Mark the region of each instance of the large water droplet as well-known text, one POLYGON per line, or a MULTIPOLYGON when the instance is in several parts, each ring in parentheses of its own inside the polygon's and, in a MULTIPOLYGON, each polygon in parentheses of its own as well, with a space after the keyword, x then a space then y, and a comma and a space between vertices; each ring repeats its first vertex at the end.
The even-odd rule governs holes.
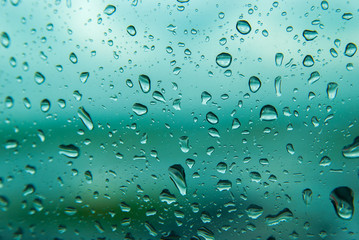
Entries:
POLYGON ((51 105, 49 100, 47 99, 43 99, 40 104, 40 108, 42 112, 48 112, 50 109, 51 105))
POLYGON ((312 56, 310 55, 306 55, 304 59, 303 60, 303 65, 306 67, 312 67, 314 64, 314 60, 312 56))
POLYGON ((39 72, 35 72, 34 77, 35 82, 39 85, 40 85, 45 82, 45 78, 44 75, 39 72))
POLYGON ((249 84, 250 91, 253 93, 257 92, 260 88, 261 86, 261 82, 259 78, 255 76, 251 76, 253 77, 250 77, 249 81, 248 85, 249 84))
POLYGON ((317 71, 315 71, 311 73, 309 79, 308 77, 308 82, 309 84, 313 84, 319 80, 320 78, 320 73, 317 71))
POLYGON ((82 107, 81 106, 78 110, 78 115, 81 120, 86 127, 90 130, 93 130, 93 122, 88 112, 82 107))
POLYGON ((132 25, 131 25, 127 27, 127 33, 131 36, 135 36, 137 32, 134 26, 132 25))
POLYGON ((307 41, 311 41, 315 39, 315 37, 316 39, 318 35, 317 31, 313 30, 304 30, 303 32, 303 36, 307 41))
POLYGON ((85 84, 87 81, 89 77, 89 72, 82 72, 80 75, 80 81, 85 84))
POLYGON ((357 46, 353 43, 348 43, 346 46, 344 54, 345 54, 345 56, 351 57, 355 55, 353 54, 355 54, 357 50, 357 46))
POLYGON ((176 202, 176 197, 172 194, 170 193, 168 189, 164 189, 160 194, 159 198, 161 202, 167 202, 165 203, 170 204, 176 202))
POLYGON ((302 193, 302 198, 305 204, 305 205, 309 205, 311 203, 312 199, 312 190, 308 188, 306 189, 304 189, 302 193))
POLYGON ((212 112, 208 112, 206 115, 206 119, 209 123, 213 124, 217 124, 219 121, 218 117, 212 112))
POLYGON ((272 121, 277 119, 278 118, 278 114, 277 111, 274 106, 270 105, 266 105, 261 109, 260 114, 260 119, 264 121, 272 121))
POLYGON ((165 103, 166 102, 165 98, 162 93, 158 91, 154 91, 152 95, 153 98, 158 101, 161 102, 165 103))
POLYGON ((75 53, 73 52, 71 52, 69 56, 69 60, 74 64, 76 64, 78 61, 78 59, 75 53))
POLYGON ((275 62, 276 66, 281 66, 283 61, 284 56, 283 53, 276 53, 275 58, 275 62))
POLYGON ((330 82, 329 84, 328 82, 327 89, 327 95, 330 100, 331 100, 335 99, 338 91, 338 84, 334 82, 330 82))
POLYGON ((150 78, 146 75, 139 75, 139 84, 141 89, 144 93, 148 93, 150 91, 151 87, 151 83, 150 78))
POLYGON ((254 204, 250 204, 252 205, 249 205, 247 209, 245 210, 249 218, 253 219, 257 219, 259 217, 263 214, 263 208, 260 206, 254 204))
POLYGON ((107 15, 109 16, 113 14, 116 10, 116 7, 112 5, 107 5, 103 12, 107 15))
POLYGON ((2 32, 0 37, 1 45, 6 48, 8 48, 10 45, 10 38, 8 34, 6 32, 2 32))
POLYGON ((232 182, 228 180, 219 180, 217 184, 217 189, 220 191, 228 191, 230 190, 232 186, 232 182))
POLYGON ((236 28, 238 32, 244 35, 248 34, 249 32, 250 34, 251 28, 251 27, 249 23, 245 20, 239 20, 236 25, 236 28))
POLYGON ((182 196, 186 195, 187 190, 187 186, 185 176, 185 172, 183 167, 179 164, 177 164, 170 166, 169 169, 168 168, 170 178, 173 182, 179 191, 182 196))
POLYGON ((225 68, 229 67, 232 61, 232 56, 229 54, 224 52, 219 54, 218 54, 216 58, 216 61, 217 65, 223 68, 225 68))
POLYGON ((348 187, 338 187, 332 191, 329 197, 335 209, 335 211, 338 217, 345 220, 349 220, 353 217, 354 211, 354 207, 353 203, 354 199, 354 193, 352 189, 348 187))
POLYGON ((201 93, 201 101, 203 105, 208 104, 206 103, 212 99, 212 98, 211 94, 205 91, 201 93))
POLYGON ((344 157, 349 158, 359 158, 359 137, 356 137, 353 142, 353 143, 347 146, 346 146, 342 149, 342 153, 344 157))
POLYGON ((270 226, 278 225, 281 222, 285 222, 289 221, 293 219, 293 213, 287 208, 277 213, 279 214, 273 215, 268 215, 265 219, 267 225, 270 226))
POLYGON ((59 149, 59 154, 63 155, 69 158, 77 158, 79 156, 80 150, 77 146, 73 145, 74 144, 64 145, 63 144, 59 146, 60 150, 59 149))
POLYGON ((136 115, 141 116, 147 113, 148 111, 147 107, 146 106, 139 103, 135 103, 132 108, 133 111, 136 115))

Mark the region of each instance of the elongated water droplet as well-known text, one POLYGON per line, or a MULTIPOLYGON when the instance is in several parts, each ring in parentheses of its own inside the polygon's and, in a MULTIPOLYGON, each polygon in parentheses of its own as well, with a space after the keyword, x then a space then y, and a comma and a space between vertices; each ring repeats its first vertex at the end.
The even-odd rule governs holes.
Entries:
POLYGON ((151 83, 150 78, 146 75, 140 75, 139 78, 139 84, 142 91, 142 92, 147 93, 150 91, 151 87, 151 83))
POLYGON ((137 32, 135 27, 132 25, 131 25, 127 27, 127 33, 131 36, 135 36, 137 32))
POLYGON ((275 62, 276 66, 281 66, 283 61, 284 56, 283 53, 276 53, 275 58, 275 62))
POLYGON ((229 67, 232 61, 232 56, 228 53, 223 52, 219 54, 218 54, 216 58, 216 61, 217 65, 223 68, 225 68, 229 67))
POLYGON ((6 108, 11 109, 14 105, 14 101, 12 97, 11 96, 7 96, 5 99, 5 104, 6 108))
POLYGON ((189 150, 189 138, 187 136, 183 136, 179 138, 179 142, 180 148, 182 152, 187 153, 189 150))
POLYGON ((60 155, 63 155, 69 158, 77 158, 79 156, 80 150, 79 148, 72 144, 68 144, 70 145, 60 145, 59 148, 60 149, 59 152, 60 155))
POLYGON ((209 123, 213 124, 217 124, 219 121, 218 117, 212 112, 208 112, 206 115, 206 119, 209 123))
POLYGON ((212 231, 205 227, 200 227, 197 231, 197 235, 203 238, 205 239, 203 240, 215 240, 214 233, 212 231))
POLYGON ((278 225, 281 222, 285 222, 289 221, 293 219, 293 213, 287 208, 285 209, 284 209, 277 214, 275 215, 268 215, 265 219, 267 225, 270 226, 278 225))
POLYGON ((277 111, 274 106, 270 105, 267 105, 263 106, 260 112, 260 119, 263 121, 272 121, 277 119, 278 118, 278 114, 277 111))
POLYGON ((113 14, 116 10, 116 7, 112 5, 107 5, 103 12, 107 15, 109 16, 113 14))
POLYGON ((2 32, 0 37, 1 45, 6 48, 8 48, 10 45, 10 38, 8 34, 6 32, 2 32))
POLYGON ((281 96, 281 84, 282 80, 281 76, 277 76, 275 79, 275 88, 276 96, 279 96, 277 97, 281 96))
POLYGON ((23 101, 24 105, 26 109, 30 109, 31 107, 31 103, 29 99, 28 98, 24 98, 23 101))
POLYGON ((229 191, 232 187, 232 182, 228 180, 219 180, 217 184, 217 189, 220 191, 229 191))
POLYGON ((357 46, 353 43, 348 43, 346 46, 344 54, 346 55, 344 56, 351 57, 355 55, 353 54, 355 54, 357 50, 357 46))
POLYGON ((145 227, 151 236, 155 236, 154 237, 158 235, 157 231, 156 230, 150 223, 146 221, 145 223, 145 227))
POLYGON ((87 171, 84 173, 86 181, 88 184, 91 184, 93 180, 93 177, 91 171, 87 171))
POLYGON ((78 59, 75 53, 71 52, 69 56, 69 60, 74 64, 76 64, 78 61, 78 59))
POLYGON ((45 78, 44 75, 39 72, 35 72, 34 77, 35 82, 39 85, 40 85, 45 82, 45 78))
POLYGON ((304 30, 303 32, 303 36, 307 41, 311 41, 315 39, 315 37, 316 39, 318 35, 317 31, 313 30, 304 30))
POLYGON ((5 149, 12 149, 17 148, 19 144, 18 143, 16 140, 7 140, 5 144, 5 149))
POLYGON ((313 84, 319 80, 320 78, 320 73, 316 71, 315 71, 311 73, 309 79, 308 77, 308 82, 309 84, 313 84))
POLYGON ((308 188, 306 190, 305 188, 302 192, 302 198, 305 204, 305 205, 309 205, 311 203, 312 199, 312 190, 308 188))
POLYGON ((353 14, 351 13, 345 13, 342 15, 342 19, 349 21, 350 20, 353 18, 353 14))
POLYGON ((329 84, 328 82, 327 89, 327 95, 330 100, 331 100, 335 99, 338 91, 338 84, 334 82, 330 82, 329 84))
POLYGON ((303 65, 306 67, 312 67, 314 64, 314 60, 312 56, 310 55, 306 55, 304 59, 303 60, 303 65))
POLYGON ((42 112, 48 112, 50 109, 51 105, 49 100, 47 99, 43 99, 40 104, 40 108, 42 112))
POLYGON ((179 164, 175 164, 175 165, 170 166, 168 170, 169 172, 170 179, 172 180, 176 187, 179 191, 182 196, 186 195, 187 190, 187 186, 185 176, 185 171, 183 167, 179 164))
POLYGON ((354 203, 353 205, 354 197, 354 193, 352 189, 348 187, 339 187, 334 189, 331 193, 329 197, 334 207, 336 213, 338 217, 345 220, 349 220, 352 219, 354 212, 354 203))
POLYGON ((206 105, 208 101, 210 101, 212 98, 211 94, 205 91, 201 93, 201 101, 203 105, 206 105))
POLYGON ((330 51, 331 56, 334 58, 338 57, 338 55, 337 51, 333 48, 331 48, 330 51))
POLYGON ((245 210, 249 218, 254 219, 256 219, 260 217, 263 213, 263 208, 260 206, 253 204, 252 204, 248 206, 246 210, 245 210))
POLYGON ((287 152, 292 155, 296 154, 295 153, 294 146, 290 143, 286 145, 287 152))
POLYGON ((37 130, 37 135, 42 143, 43 142, 45 141, 45 135, 43 131, 41 130, 37 130))
POLYGON ((8 206, 9 206, 10 202, 9 201, 5 196, 1 195, 0 198, 0 209, 4 211, 6 211, 8 206))
POLYGON ((166 102, 165 98, 162 93, 158 91, 154 91, 152 95, 153 98, 158 101, 161 102, 165 103, 166 102))
POLYGON ((353 143, 347 146, 346 146, 342 149, 342 153, 344 157, 349 158, 359 158, 359 137, 356 137, 353 142, 353 143))
POLYGON ((248 34, 249 32, 250 34, 251 28, 251 27, 249 23, 245 20, 239 20, 236 25, 236 28, 238 32, 244 35, 248 34))
POLYGON ((217 129, 215 128, 209 128, 208 131, 208 133, 211 137, 216 138, 220 138, 220 135, 217 129))
POLYGON ((80 80, 84 85, 86 83, 89 77, 89 72, 82 72, 80 75, 80 80))
POLYGON ((133 112, 137 115, 140 116, 145 115, 148 111, 147 107, 146 106, 139 103, 135 103, 132 108, 133 112))
POLYGON ((255 76, 251 76, 253 77, 250 77, 249 81, 248 85, 249 84, 250 91, 253 93, 257 92, 260 88, 261 86, 261 82, 259 78, 255 76))
POLYGON ((93 130, 93 122, 88 112, 82 107, 81 106, 78 110, 78 116, 81 120, 84 125, 90 130, 93 130))
POLYGON ((323 10, 327 10, 329 7, 329 5, 327 1, 325 0, 324 0, 321 2, 321 6, 323 10))

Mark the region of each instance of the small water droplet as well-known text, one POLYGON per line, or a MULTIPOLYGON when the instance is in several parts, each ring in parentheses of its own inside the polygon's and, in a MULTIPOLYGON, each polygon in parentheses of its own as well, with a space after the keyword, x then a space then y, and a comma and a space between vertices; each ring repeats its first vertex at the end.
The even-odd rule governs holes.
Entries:
POLYGON ((51 105, 49 100, 47 99, 43 99, 40 104, 40 108, 42 112, 48 112, 50 109, 51 105))
POLYGON ((314 60, 312 56, 310 55, 306 55, 304 59, 303 60, 303 65, 306 67, 312 67, 314 64, 314 60))
POLYGON ((206 115, 206 119, 209 123, 213 124, 217 124, 219 121, 218 117, 212 112, 208 112, 206 115))
POLYGON ((337 58, 338 56, 338 55, 337 51, 333 48, 331 48, 330 51, 330 53, 333 58, 337 58))
POLYGON ((296 154, 295 153, 294 146, 290 143, 286 145, 287 152, 292 155, 296 154))
POLYGON ((212 98, 211 94, 205 91, 201 93, 201 101, 203 105, 206 105, 208 101, 210 101, 212 98))
POLYGON ((18 147, 18 142, 15 140, 7 140, 5 144, 5 149, 13 149, 18 147))
POLYGON ((59 154, 62 155, 63 155, 69 158, 77 158, 79 156, 80 150, 77 146, 73 145, 74 144, 64 145, 63 144, 59 146, 59 154))
POLYGON ((315 71, 311 73, 309 79, 308 77, 308 82, 309 84, 313 84, 319 80, 320 78, 320 73, 316 71, 315 71))
POLYGON ((281 96, 281 84, 282 80, 281 76, 277 76, 275 79, 275 88, 276 96, 279 96, 277 97, 281 96))
POLYGON ((132 108, 133 112, 137 115, 140 116, 145 115, 148 111, 147 107, 146 106, 139 103, 135 103, 132 108))
POLYGON ((331 100, 335 99, 338 92, 338 84, 334 82, 330 82, 329 84, 328 82, 327 89, 327 95, 330 100, 331 100))
POLYGON ((254 219, 256 219, 260 217, 263 213, 263 208, 260 206, 253 204, 252 204, 248 206, 246 210, 245 210, 249 218, 254 219))
POLYGON ((11 96, 7 96, 5 99, 5 107, 9 109, 11 109, 14 105, 14 101, 12 97, 11 96))
POLYGON ((39 72, 35 72, 34 77, 35 82, 39 85, 40 85, 45 82, 45 78, 43 74, 39 72))
POLYGON ((261 82, 259 78, 255 76, 251 76, 253 77, 250 77, 249 81, 248 85, 249 84, 250 91, 253 93, 255 93, 259 90, 261 86, 261 82))
POLYGON ((6 32, 2 32, 0 37, 1 45, 6 48, 8 48, 10 45, 10 38, 8 34, 6 32))
POLYGON ((31 103, 29 99, 28 98, 24 98, 23 101, 24 105, 26 109, 30 109, 31 107, 31 103))
POLYGON ((272 121, 277 119, 278 118, 278 114, 277 111, 274 106, 270 105, 266 105, 261 109, 260 114, 260 119, 263 121, 272 121))
POLYGON ((216 170, 220 173, 224 174, 227 170, 227 164, 224 162, 219 162, 216 167, 216 170))
POLYGON ((127 33, 131 36, 135 36, 137 32, 135 27, 132 25, 131 25, 127 27, 127 33))
POLYGON ((351 13, 345 13, 342 15, 342 19, 349 21, 350 20, 353 18, 353 14, 351 13))
POLYGON ((103 12, 107 15, 109 16, 113 14, 116 10, 116 7, 112 5, 107 5, 103 12))
POLYGON ((151 87, 151 83, 150 78, 146 75, 139 75, 139 84, 142 91, 142 92, 147 93, 150 91, 151 87))
POLYGON ((170 179, 172 180, 176 187, 179 191, 182 196, 186 195, 187 190, 187 186, 185 176, 185 172, 183 167, 179 164, 175 164, 175 165, 170 166, 168 170, 169 172, 170 179))
POLYGON ((302 198, 305 204, 305 205, 309 205, 311 203, 312 199, 312 190, 308 188, 306 190, 305 188, 302 192, 302 198))
POLYGON ((285 222, 289 221, 293 219, 293 213, 287 208, 285 209, 284 209, 277 214, 275 215, 268 215, 265 219, 267 225, 270 226, 278 225, 281 222, 285 222))
POLYGON ((229 67, 232 61, 232 56, 228 53, 223 52, 223 53, 218 54, 216 58, 216 61, 217 65, 223 68, 225 68, 229 67))
POLYGON ((283 61, 284 56, 283 53, 276 53, 275 58, 275 62, 276 66, 281 66, 283 61))
POLYGON ((189 145, 189 140, 188 136, 183 136, 179 138, 179 142, 180 148, 183 153, 187 153, 190 150, 189 145))
POLYGON ((321 6, 323 10, 327 10, 329 7, 329 5, 327 1, 325 0, 324 0, 321 2, 321 6))
POLYGON ((27 196, 34 193, 36 189, 35 189, 34 185, 30 184, 27 184, 24 189, 23 192, 23 196, 27 196))
POLYGON ((71 52, 69 56, 69 60, 74 64, 76 64, 78 61, 78 59, 75 53, 73 52, 71 52))
POLYGON ((248 34, 249 32, 250 34, 251 28, 251 27, 249 23, 245 20, 239 20, 236 25, 236 28, 238 32, 244 35, 248 34))
POLYGON ((88 73, 90 72, 82 72, 80 75, 80 80, 84 85, 86 83, 88 79, 90 74, 88 73))
POLYGON ((319 163, 320 166, 325 167, 331 165, 331 159, 327 156, 323 156, 325 157, 322 157, 319 163))

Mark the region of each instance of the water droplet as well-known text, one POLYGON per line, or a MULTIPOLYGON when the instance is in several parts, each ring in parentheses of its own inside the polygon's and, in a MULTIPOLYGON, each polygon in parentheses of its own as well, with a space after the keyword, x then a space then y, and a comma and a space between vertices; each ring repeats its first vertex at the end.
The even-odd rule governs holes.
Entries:
POLYGON ((9 203, 9 201, 5 196, 1 195, 0 198, 0 209, 4 211, 6 211, 8 206, 9 206, 10 201, 9 203))
POLYGON ((253 77, 250 77, 249 82, 249 87, 251 92, 254 93, 258 91, 259 90, 261 86, 261 82, 259 78, 255 76, 251 76, 253 77))
POLYGON ((7 140, 5 144, 5 149, 13 149, 18 147, 18 142, 15 140, 7 140))
POLYGON ((172 180, 176 187, 179 191, 182 196, 186 195, 187 190, 187 186, 185 176, 185 172, 183 167, 179 164, 175 164, 175 165, 170 166, 168 170, 169 172, 170 179, 172 180))
POLYGON ((152 95, 152 97, 156 100, 160 102, 165 103, 166 101, 162 93, 158 91, 154 91, 152 95))
POLYGON ((186 165, 191 169, 195 164, 195 160, 189 158, 187 159, 186 160, 186 165))
POLYGON ((302 198, 305 204, 305 205, 309 205, 311 203, 312 199, 312 190, 308 188, 306 190, 305 188, 302 192, 302 198))
POLYGON ((327 156, 323 156, 325 157, 322 157, 319 163, 320 166, 325 167, 331 165, 331 159, 327 156))
POLYGON ((334 58, 338 57, 338 55, 337 51, 333 48, 331 48, 330 51, 331 56, 334 58))
POLYGON ((174 109, 178 111, 181 110, 181 99, 176 99, 174 100, 172 105, 174 109))
POLYGON ((40 85, 45 82, 45 78, 44 75, 39 72, 35 72, 34 77, 35 82, 39 85, 40 85))
POLYGON ((10 38, 8 34, 6 32, 2 32, 0 37, 1 45, 6 48, 8 48, 10 45, 10 38))
POLYGON ((24 105, 26 109, 30 109, 31 107, 31 103, 29 99, 28 98, 24 98, 23 101, 24 105))
POLYGON ((84 85, 86 83, 89 77, 89 72, 82 72, 80 75, 80 80, 84 85))
POLYGON ((78 59, 75 53, 71 52, 69 56, 69 60, 74 64, 76 64, 78 61, 78 59))
POLYGON ((250 34, 251 28, 251 27, 249 23, 245 20, 239 20, 236 25, 236 28, 238 32, 244 35, 248 34, 249 32, 250 34))
POLYGON ((312 67, 314 64, 314 60, 312 56, 310 55, 306 55, 304 59, 303 60, 303 65, 306 67, 312 67))
POLYGON ((12 97, 11 96, 7 96, 5 99, 5 104, 6 108, 11 109, 14 105, 14 101, 12 97))
POLYGON ((188 152, 190 148, 189 147, 189 138, 187 136, 183 136, 179 138, 179 142, 180 148, 183 153, 187 153, 188 152))
POLYGON ((214 125, 218 123, 219 121, 218 117, 212 112, 208 112, 206 115, 206 119, 209 123, 214 124, 214 125))
POLYGON ((172 194, 168 191, 170 190, 164 189, 160 194, 159 198, 161 202, 166 202, 167 204, 171 204, 175 202, 176 202, 176 197, 172 194))
POLYGON ((324 0, 321 2, 321 6, 323 10, 327 10, 329 7, 329 5, 327 1, 325 0, 324 0))
POLYGON ((351 20, 353 18, 353 14, 351 13, 345 13, 342 15, 342 19, 347 20, 351 20))
POLYGON ((139 78, 139 84, 142 91, 142 92, 147 93, 150 91, 151 87, 151 83, 150 78, 146 75, 140 75, 139 78))
POLYGON ((316 71, 315 71, 311 73, 309 79, 308 77, 308 82, 309 84, 313 84, 319 80, 320 78, 320 73, 316 71))
POLYGON ((355 55, 353 54, 355 54, 357 50, 357 46, 353 43, 348 43, 346 46, 344 54, 346 55, 344 56, 351 57, 355 55))
POLYGON ((116 7, 112 5, 107 5, 103 12, 107 15, 109 16, 113 14, 116 10, 116 7))
POLYGON ((63 144, 58 147, 60 148, 59 153, 61 155, 63 155, 69 158, 77 158, 79 156, 80 150, 79 148, 72 144, 67 145, 63 145, 63 144))
POLYGON ((278 225, 281 222, 285 222, 289 221, 293 219, 293 213, 287 208, 277 213, 279 214, 273 215, 268 215, 265 219, 267 225, 270 226, 278 225))
POLYGON ((286 145, 287 152, 292 155, 296 154, 295 153, 294 146, 293 145, 289 143, 289 144, 286 145))
POLYGON ((317 31, 313 30, 304 30, 303 32, 303 36, 307 41, 311 41, 315 39, 315 37, 316 39, 318 35, 317 31))
POLYGON ((275 58, 275 62, 276 66, 281 66, 283 61, 284 56, 283 53, 276 53, 275 58))
POLYGON ((277 97, 281 96, 281 83, 282 79, 281 76, 277 76, 275 79, 275 88, 276 96, 279 96, 277 97))
POLYGON ((277 111, 274 106, 270 105, 266 105, 261 109, 260 114, 260 119, 263 121, 272 121, 277 119, 278 117, 277 111))
POLYGON ((91 171, 85 171, 84 175, 85 175, 86 182, 89 184, 91 184, 93 181, 93 177, 91 171))
POLYGON ((223 162, 221 162, 217 164, 216 169, 218 172, 224 174, 227 170, 227 164, 223 162))
POLYGON ((203 93, 202 91, 201 97, 201 101, 203 105, 206 105, 208 101, 210 101, 212 98, 211 94, 205 91, 203 93))
POLYGON ((105 231, 103 227, 99 221, 95 221, 95 222, 94 226, 99 233, 104 233, 105 231))
POLYGON ((356 137, 353 142, 353 143, 347 146, 346 146, 342 149, 342 153, 344 157, 349 158, 359 158, 359 137, 356 137))
POLYGON ((236 118, 234 118, 232 122, 232 127, 233 131, 234 129, 238 129, 241 125, 240 121, 236 118))
POLYGON ((131 36, 135 36, 137 32, 135 27, 132 25, 131 25, 127 27, 127 33, 131 36))
POLYGON ((334 82, 330 82, 329 84, 328 82, 327 89, 327 95, 330 100, 331 100, 335 99, 338 91, 338 84, 334 82))
POLYGON ((261 174, 258 172, 251 172, 250 171, 249 176, 251 180, 251 181, 256 182, 260 182, 261 180, 261 174))
POLYGON ((45 142, 45 135, 43 131, 41 130, 36 131, 38 132, 37 135, 39 138, 41 142, 45 142))
POLYGON ((216 58, 216 61, 217 65, 223 68, 225 68, 229 67, 232 61, 232 56, 228 53, 223 52, 219 54, 218 54, 216 58))
POLYGON ((82 107, 81 106, 78 110, 78 115, 82 122, 89 130, 93 130, 93 122, 88 112, 82 107))
POLYGON ((30 184, 27 184, 24 189, 23 192, 23 196, 27 196, 34 193, 36 189, 35 189, 34 185, 30 184))
POLYGON ((132 108, 133 111, 136 115, 141 116, 147 113, 148 111, 147 107, 146 106, 139 103, 135 103, 132 108))
POLYGON ((151 236, 155 236, 154 237, 158 235, 157 231, 156 230, 150 223, 146 221, 145 223, 145 227, 151 236))
POLYGON ((211 137, 216 138, 220 138, 220 135, 217 129, 215 128, 209 128, 208 131, 208 133, 211 137))
POLYGON ((253 204, 252 204, 248 206, 246 210, 245 210, 249 218, 254 219, 256 219, 260 217, 263 213, 263 208, 260 206, 253 204))
POLYGON ((42 112, 48 112, 50 109, 51 105, 49 100, 47 99, 43 99, 40 104, 40 108, 42 112))
POLYGON ((331 193, 329 197, 335 209, 335 211, 338 217, 345 220, 349 220, 353 217, 354 211, 354 207, 353 203, 354 199, 354 193, 352 189, 348 187, 339 187, 334 189, 331 193))
POLYGON ((64 213, 69 216, 72 216, 76 214, 77 213, 77 209, 73 207, 67 207, 64 209, 64 213))
POLYGON ((214 233, 212 231, 205 227, 200 227, 197 231, 197 235, 203 238, 205 239, 203 240, 215 240, 214 233))

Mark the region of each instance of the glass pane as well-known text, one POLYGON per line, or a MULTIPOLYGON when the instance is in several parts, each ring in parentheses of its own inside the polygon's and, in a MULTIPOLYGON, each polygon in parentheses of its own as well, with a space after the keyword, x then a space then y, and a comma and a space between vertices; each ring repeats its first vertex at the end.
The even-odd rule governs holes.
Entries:
POLYGON ((359 94, 357 45, 359 37, 358 3, 354 1, 219 1, 209 0, 137 1, 44 0, 38 1, 0 0, 0 23, 0 131, 1 135, 0 166, 0 239, 229 239, 358 239, 359 144, 358 107, 359 94))

